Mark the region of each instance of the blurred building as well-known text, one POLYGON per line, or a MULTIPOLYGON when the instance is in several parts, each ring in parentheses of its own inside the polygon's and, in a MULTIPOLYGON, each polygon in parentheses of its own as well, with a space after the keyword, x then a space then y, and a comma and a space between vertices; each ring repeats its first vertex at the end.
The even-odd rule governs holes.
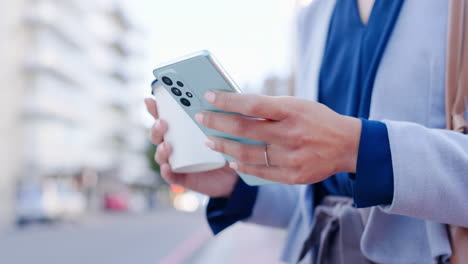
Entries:
POLYGON ((100 176, 111 175, 125 182, 141 181, 148 182, 149 168, 145 155, 147 135, 140 121, 142 89, 148 86, 149 80, 145 80, 140 74, 148 70, 145 64, 148 57, 145 47, 145 30, 131 12, 130 1, 102 0, 16 0, 12 1, 0 1, 0 60, 0 77, 1 83, 0 94, 0 222, 12 216, 16 183, 21 181, 39 180, 45 177, 71 177, 84 171, 94 171, 100 176))
POLYGON ((290 96, 294 95, 294 90, 295 82, 294 78, 292 74, 287 77, 282 77, 275 75, 272 74, 265 79, 261 87, 261 93, 266 95, 275 96, 290 96))

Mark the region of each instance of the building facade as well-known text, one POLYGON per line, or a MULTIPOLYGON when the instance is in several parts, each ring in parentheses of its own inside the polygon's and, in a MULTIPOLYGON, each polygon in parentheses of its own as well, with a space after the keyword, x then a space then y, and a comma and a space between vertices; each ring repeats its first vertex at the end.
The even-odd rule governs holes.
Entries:
POLYGON ((145 154, 147 143, 147 135, 140 118, 143 93, 149 82, 140 73, 147 70, 147 51, 144 46, 146 33, 133 14, 128 2, 113 0, 16 0, 0 2, 1 17, 0 78, 3 83, 0 89, 0 223, 10 220, 14 214, 15 188, 20 181, 40 180, 46 177, 70 177, 84 170, 93 170, 99 175, 112 175, 125 182, 131 182, 147 177, 150 173, 145 154))

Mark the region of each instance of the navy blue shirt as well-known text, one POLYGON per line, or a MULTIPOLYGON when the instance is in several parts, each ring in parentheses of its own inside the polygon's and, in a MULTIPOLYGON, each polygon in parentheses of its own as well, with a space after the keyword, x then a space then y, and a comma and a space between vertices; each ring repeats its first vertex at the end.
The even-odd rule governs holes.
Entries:
MULTIPOLYGON (((315 205, 328 195, 353 196, 356 207, 366 207, 391 203, 393 198, 393 172, 387 128, 383 122, 368 121, 372 91, 377 70, 399 14, 404 0, 376 0, 367 25, 362 24, 356 0, 337 0, 331 20, 319 78, 319 101, 340 114, 361 118, 362 122, 362 128, 359 149, 356 174, 342 173, 333 176, 313 186, 315 205)), ((248 186, 240 180, 229 199, 210 199, 207 211, 208 221, 214 233, 218 233, 228 226, 251 215, 259 187, 248 186)))

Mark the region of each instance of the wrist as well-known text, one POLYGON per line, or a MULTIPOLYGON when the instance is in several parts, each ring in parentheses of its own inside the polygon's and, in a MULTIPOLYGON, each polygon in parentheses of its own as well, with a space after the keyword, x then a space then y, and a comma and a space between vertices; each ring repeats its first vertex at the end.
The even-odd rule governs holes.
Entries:
POLYGON ((216 194, 208 194, 211 198, 224 199, 230 199, 236 189, 240 183, 241 180, 239 176, 234 172, 233 178, 229 180, 230 181, 226 184, 220 184, 217 189, 216 194))
POLYGON ((339 162, 339 172, 345 172, 356 173, 357 168, 357 164, 361 134, 362 126, 362 121, 357 118, 346 116, 342 116, 342 120, 341 122, 342 126, 343 136, 339 141, 340 146, 337 146, 343 150, 341 157, 343 158, 339 162))
POLYGON ((242 179, 238 178, 229 188, 227 188, 226 192, 219 198, 222 198, 229 199, 232 195, 234 191, 235 190, 237 185, 238 185, 240 180, 242 179))

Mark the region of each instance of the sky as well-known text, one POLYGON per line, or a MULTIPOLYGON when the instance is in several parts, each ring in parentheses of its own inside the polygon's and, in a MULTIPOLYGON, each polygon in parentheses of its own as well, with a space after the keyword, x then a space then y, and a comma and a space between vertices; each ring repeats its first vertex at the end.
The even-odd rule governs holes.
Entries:
POLYGON ((197 50, 205 49, 210 50, 239 85, 243 88, 247 84, 251 87, 258 87, 267 75, 272 74, 286 76, 291 71, 293 48, 293 38, 292 17, 294 5, 293 0, 196 0, 142 0, 133 2, 138 15, 147 28, 152 61, 155 67, 159 64, 197 50))

